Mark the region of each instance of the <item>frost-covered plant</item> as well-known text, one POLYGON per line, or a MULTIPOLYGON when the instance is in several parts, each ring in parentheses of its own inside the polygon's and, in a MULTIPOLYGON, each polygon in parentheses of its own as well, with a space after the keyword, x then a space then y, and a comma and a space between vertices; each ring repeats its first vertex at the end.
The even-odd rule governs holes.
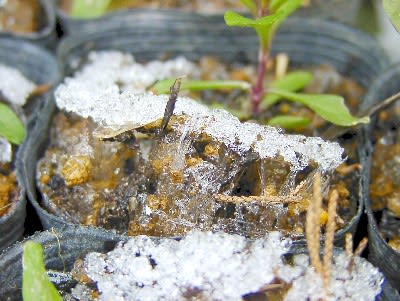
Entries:
MULTIPOLYGON (((299 93, 295 92, 304 88, 313 78, 311 73, 302 71, 288 73, 284 76, 270 83, 268 87, 264 86, 267 63, 270 57, 270 51, 272 42, 276 32, 279 27, 289 15, 293 13, 301 4, 303 0, 241 0, 251 13, 254 18, 249 18, 232 11, 227 11, 224 16, 225 21, 228 26, 249 27, 255 30, 259 39, 258 69, 256 77, 252 84, 244 81, 193 81, 187 80, 182 83, 182 89, 197 90, 216 89, 221 88, 225 89, 232 88, 247 90, 250 95, 253 116, 257 116, 260 112, 261 107, 267 109, 282 99, 299 103, 306 106, 324 119, 334 124, 341 126, 351 126, 361 123, 368 123, 369 117, 358 118, 351 115, 347 107, 345 106, 343 97, 335 95, 309 94, 299 93)), ((283 125, 287 125, 294 122, 306 122, 304 118, 289 116, 278 116, 269 122, 273 125, 279 124, 283 125)), ((152 89, 157 93, 168 93, 168 90, 174 80, 166 80, 156 84, 152 89)))

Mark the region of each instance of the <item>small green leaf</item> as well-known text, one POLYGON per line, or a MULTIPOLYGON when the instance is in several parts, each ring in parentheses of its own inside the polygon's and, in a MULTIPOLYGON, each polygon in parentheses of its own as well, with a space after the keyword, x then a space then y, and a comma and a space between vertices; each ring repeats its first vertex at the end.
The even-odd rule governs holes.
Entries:
POLYGON ((112 0, 74 0, 73 3, 71 13, 71 17, 78 18, 93 18, 98 17, 104 14, 109 6, 112 0))
POLYGON ((279 23, 283 21, 285 19, 297 9, 302 5, 303 0, 272 0, 270 4, 270 10, 273 12, 279 13, 280 14, 280 18, 279 23))
POLYGON ((383 5, 384 9, 389 16, 393 24, 397 30, 398 31, 400 31, 400 1, 398 0, 383 0, 383 5))
MULTIPOLYGON (((199 80, 183 80, 181 84, 180 90, 200 91, 207 90, 238 89, 245 90, 249 90, 251 87, 250 83, 243 81, 229 81, 217 80, 213 81, 199 80)), ((174 83, 176 79, 168 79, 159 81, 150 88, 156 94, 170 94, 170 88, 174 83)))
POLYGON ((270 11, 273 12, 277 11, 281 5, 286 1, 288 0, 271 0, 269 7, 270 11))
POLYGON ((343 97, 335 95, 302 94, 298 93, 292 93, 287 91, 275 89, 271 89, 269 92, 280 96, 290 101, 300 103, 306 106, 312 110, 318 115, 324 119, 334 124, 342 126, 352 126, 361 123, 368 123, 370 118, 366 117, 358 118, 351 115, 347 107, 345 106, 343 97))
POLYGON ((240 0, 241 3, 246 6, 249 11, 254 15, 257 15, 257 7, 254 1, 252 0, 240 0))
POLYGON ((279 14, 275 14, 267 16, 257 19, 251 19, 243 16, 235 12, 231 11, 227 11, 224 15, 225 22, 228 26, 251 27, 255 29, 258 35, 261 45, 264 50, 268 48, 270 32, 271 29, 276 22, 279 21, 279 14))
POLYGON ((306 127, 312 121, 308 118, 302 117, 301 116, 283 115, 278 115, 268 121, 268 125, 274 126, 278 126, 282 127, 286 129, 300 129, 306 127))
POLYGON ((242 111, 232 109, 225 105, 224 104, 215 102, 216 103, 213 103, 209 106, 213 109, 223 109, 227 111, 238 118, 242 120, 246 120, 250 118, 250 115, 242 111))
POLYGON ((18 145, 21 144, 25 137, 25 130, 24 126, 18 117, 11 108, 4 104, 0 102, 0 135, 10 142, 18 145))
POLYGON ((294 11, 299 7, 303 0, 287 0, 279 6, 279 8, 272 14, 261 18, 255 19, 247 18, 235 12, 231 11, 227 11, 224 15, 225 22, 228 26, 251 27, 255 29, 259 38, 262 49, 266 50, 269 48, 269 44, 271 40, 271 37, 277 26, 282 22, 294 11))
POLYGON ((23 287, 22 292, 24 301, 62 301, 62 298, 59 294, 53 283, 50 282, 47 276, 43 259, 43 250, 41 244, 31 241, 27 241, 23 247, 23 287))
MULTIPOLYGON (((300 71, 295 71, 289 73, 282 77, 274 81, 270 84, 270 88, 274 89, 283 90, 290 92, 294 92, 302 89, 312 81, 313 76, 310 72, 300 71)), ((281 99, 283 98, 279 96, 280 95, 267 93, 262 102, 262 109, 266 109, 273 105, 281 99)))

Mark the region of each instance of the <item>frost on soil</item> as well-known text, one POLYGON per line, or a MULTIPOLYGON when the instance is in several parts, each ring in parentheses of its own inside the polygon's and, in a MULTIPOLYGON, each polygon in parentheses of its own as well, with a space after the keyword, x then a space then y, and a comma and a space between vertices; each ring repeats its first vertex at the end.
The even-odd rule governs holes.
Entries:
POLYGON ((10 143, 5 139, 1 137, 0 138, 0 164, 3 163, 7 163, 12 161, 12 147, 10 143))
MULTIPOLYGON (((67 78, 63 84, 59 86, 56 92, 56 101, 59 108, 69 112, 73 112, 85 118, 90 117, 101 126, 116 133, 123 131, 137 129, 159 120, 163 117, 168 97, 164 95, 158 96, 148 93, 140 93, 158 79, 174 77, 194 72, 193 64, 181 58, 163 63, 155 61, 144 66, 134 62, 131 56, 115 52, 105 52, 103 53, 92 53, 89 57, 89 64, 72 78, 67 78)), ((174 115, 183 115, 187 119, 176 130, 186 135, 194 133, 198 136, 205 134, 218 141, 223 143, 230 149, 243 156, 250 151, 255 152, 261 159, 281 156, 290 164, 295 172, 302 169, 315 161, 323 172, 332 170, 343 162, 342 155, 343 149, 336 143, 326 142, 319 138, 308 138, 301 136, 283 134, 276 128, 258 125, 253 123, 242 123, 234 116, 223 110, 210 110, 206 107, 189 98, 179 98, 174 111, 174 115)))
POLYGON ((279 129, 250 122, 243 123, 225 110, 212 110, 191 98, 179 97, 174 112, 163 135, 158 135, 160 126, 168 99, 167 95, 154 95, 142 90, 158 79, 196 72, 192 64, 181 58, 165 62, 151 62, 146 65, 138 65, 130 55, 114 52, 90 53, 88 64, 72 78, 68 78, 57 89, 55 95, 58 107, 63 111, 76 113, 67 115, 59 114, 54 120, 52 128, 52 142, 44 158, 39 162, 37 178, 48 210, 72 222, 111 228, 132 235, 142 234, 172 236, 181 235, 192 229, 217 230, 257 237, 272 229, 282 229, 301 233, 304 219, 304 210, 310 198, 312 178, 316 170, 322 171, 327 184, 330 175, 341 162, 343 149, 336 143, 326 142, 319 138, 285 134, 279 129))
POLYGON ((13 68, 0 64, 0 91, 5 100, 11 104, 19 106, 23 106, 31 92, 35 89, 36 85, 21 74, 21 72, 13 68))
MULTIPOLYGON (((242 300, 242 296, 260 291, 266 285, 272 283, 281 283, 284 300, 316 300, 320 298, 324 300, 373 300, 380 293, 383 276, 366 260, 356 257, 350 270, 350 258, 343 253, 335 256, 331 281, 329 291, 324 290, 321 278, 309 264, 307 255, 295 255, 292 265, 285 263, 282 256, 290 249, 290 240, 280 238, 279 232, 273 232, 262 238, 251 241, 241 236, 217 233, 193 231, 179 241, 171 239, 153 239, 146 236, 134 237, 107 254, 91 253, 87 255, 83 265, 84 271, 96 285, 100 295, 99 300, 113 300, 117 301, 132 300, 242 300)), ((80 298, 85 291, 79 286, 72 292, 80 298)))

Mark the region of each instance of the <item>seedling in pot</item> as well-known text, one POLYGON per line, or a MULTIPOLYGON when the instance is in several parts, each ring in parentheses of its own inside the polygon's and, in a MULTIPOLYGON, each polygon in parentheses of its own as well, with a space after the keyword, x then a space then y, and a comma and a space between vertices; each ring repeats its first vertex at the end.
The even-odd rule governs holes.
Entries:
MULTIPOLYGON (((181 89, 196 90, 221 89, 240 89, 248 92, 251 104, 253 117, 259 116, 261 110, 266 110, 283 99, 301 104, 307 107, 324 119, 339 126, 353 126, 360 123, 369 123, 369 117, 353 117, 344 103, 343 97, 335 95, 307 94, 297 92, 310 83, 313 78, 310 72, 299 71, 289 73, 271 82, 268 87, 264 87, 266 72, 266 67, 270 57, 271 44, 277 30, 287 17, 295 11, 301 4, 302 0, 267 0, 263 1, 241 0, 255 18, 248 18, 232 11, 227 11, 224 16, 227 26, 251 27, 256 30, 259 40, 258 69, 256 77, 252 84, 244 81, 184 81, 181 89)), ((306 124, 310 121, 300 117, 286 116, 278 116, 269 121, 272 125, 279 124, 283 126, 295 126, 299 124, 306 124)), ((166 93, 174 80, 167 80, 156 83, 152 89, 157 93, 166 93)))
POLYGON ((23 263, 22 261, 23 269, 23 284, 22 293, 24 301, 34 301, 38 300, 45 301, 61 301, 62 299, 53 283, 51 283, 47 276, 44 263, 42 246, 38 243, 31 241, 27 241, 23 247, 23 263))
POLYGON ((10 107, 0 102, 0 137, 4 137, 7 141, 16 145, 20 145, 24 139, 25 135, 25 128, 18 116, 14 112, 10 107))

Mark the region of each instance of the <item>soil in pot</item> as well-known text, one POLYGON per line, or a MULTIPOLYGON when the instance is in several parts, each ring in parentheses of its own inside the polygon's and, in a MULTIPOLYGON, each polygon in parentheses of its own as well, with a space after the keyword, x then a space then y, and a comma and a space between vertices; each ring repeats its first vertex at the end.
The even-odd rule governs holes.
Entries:
POLYGON ((37 31, 40 27, 41 6, 39 0, 32 0, 28 1, 20 0, 14 0, 10 1, 3 1, 0 5, 0 30, 3 31, 18 33, 29 33, 37 31))
MULTIPOLYGON (((115 52, 91 54, 92 63, 84 68, 75 78, 66 80, 56 93, 56 101, 60 107, 91 119, 83 119, 73 114, 60 113, 54 118, 50 145, 43 159, 39 162, 37 176, 39 187, 44 196, 43 205, 51 212, 70 222, 115 229, 122 233, 170 236, 180 235, 194 228, 206 230, 215 229, 257 237, 268 231, 279 229, 286 231, 294 236, 302 236, 306 209, 311 196, 310 183, 316 171, 324 170, 325 196, 329 196, 329 189, 339 191, 342 203, 339 222, 343 227, 354 215, 356 210, 350 204, 348 187, 354 186, 355 176, 349 175, 349 183, 339 173, 332 177, 332 172, 342 161, 342 152, 338 144, 325 142, 320 139, 287 135, 276 129, 263 127, 252 123, 241 123, 226 111, 213 111, 189 99, 182 99, 177 114, 172 116, 163 134, 159 131, 168 97, 139 94, 157 78, 198 72, 194 65, 182 59, 166 62, 152 62, 145 67, 133 62, 130 56, 115 52), (122 110, 113 105, 98 102, 112 99, 118 103, 126 101, 127 108, 122 110), (113 87, 106 98, 103 89, 109 85, 111 79, 113 87), (125 112, 134 102, 137 107, 131 113, 125 112), (263 142, 269 139, 278 143, 275 147, 263 142), (100 74, 98 78, 85 83, 85 79, 93 78, 93 74, 100 74), (88 98, 97 99, 97 104, 89 104, 88 98), (97 94, 89 97, 93 90, 97 94)), ((327 222, 321 213, 321 223, 327 222)))
POLYGON ((380 217, 378 221, 380 232, 382 236, 394 250, 400 253, 400 164, 399 160, 400 156, 400 108, 399 101, 388 110, 383 111, 379 114, 376 126, 373 133, 375 142, 375 146, 372 161, 370 190, 371 206, 376 215, 380 217))

